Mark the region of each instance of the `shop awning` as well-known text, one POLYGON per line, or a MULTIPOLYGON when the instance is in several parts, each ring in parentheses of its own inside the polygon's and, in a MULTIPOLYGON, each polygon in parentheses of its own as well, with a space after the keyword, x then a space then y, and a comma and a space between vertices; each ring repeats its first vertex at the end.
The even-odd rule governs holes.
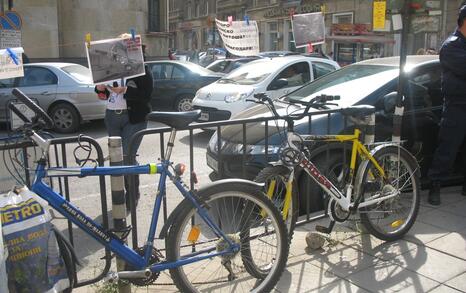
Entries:
POLYGON ((394 44, 396 40, 387 37, 381 36, 370 36, 364 35, 358 36, 350 35, 352 36, 340 35, 330 35, 332 36, 327 36, 326 40, 331 40, 339 42, 352 43, 383 43, 394 44))

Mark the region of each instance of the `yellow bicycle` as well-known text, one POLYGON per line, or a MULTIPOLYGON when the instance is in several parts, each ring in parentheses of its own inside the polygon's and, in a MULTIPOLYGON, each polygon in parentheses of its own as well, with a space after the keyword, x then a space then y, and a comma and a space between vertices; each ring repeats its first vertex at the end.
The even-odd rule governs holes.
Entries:
MULTIPOLYGON (((373 149, 369 151, 360 140, 361 133, 360 129, 355 129, 353 134, 345 135, 300 135, 294 132, 294 121, 302 119, 308 114, 310 108, 321 109, 331 101, 339 99, 339 96, 332 96, 324 95, 313 98, 310 102, 288 99, 288 103, 305 105, 304 111, 297 114, 293 113, 285 116, 280 116, 275 109, 274 102, 264 94, 255 95, 255 102, 267 105, 277 119, 284 119, 287 124, 286 133, 287 137, 286 144, 280 151, 280 161, 265 168, 257 175, 256 181, 265 183, 265 191, 280 209, 287 225, 290 241, 292 236, 299 212, 299 197, 308 195, 299 194, 295 178, 295 172, 297 168, 303 169, 329 197, 327 212, 331 219, 330 227, 316 226, 319 232, 330 233, 334 226, 335 222, 345 222, 351 214, 359 213, 361 221, 369 232, 378 238, 387 241, 392 241, 400 238, 409 230, 416 220, 420 202, 419 179, 420 175, 419 166, 413 156, 404 148, 400 145, 395 143, 385 143, 379 144, 373 149), (352 143, 351 154, 347 171, 339 180, 329 179, 320 172, 313 162, 308 159, 302 147, 316 142, 336 143, 352 143)), ((372 106, 361 105, 338 109, 316 111, 313 115, 340 113, 345 116, 362 117, 372 114, 376 111, 372 106)))

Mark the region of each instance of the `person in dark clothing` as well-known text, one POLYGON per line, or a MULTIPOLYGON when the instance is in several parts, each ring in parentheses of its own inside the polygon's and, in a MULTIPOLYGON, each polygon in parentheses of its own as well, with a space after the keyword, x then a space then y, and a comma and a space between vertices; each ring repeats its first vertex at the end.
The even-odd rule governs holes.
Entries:
MULTIPOLYGON (((151 70, 145 64, 145 75, 127 79, 124 86, 114 83, 113 86, 97 85, 95 90, 98 95, 99 99, 103 99, 108 100, 105 118, 105 122, 109 136, 118 136, 122 137, 123 154, 125 158, 129 155, 129 143, 133 134, 147 127, 146 115, 151 112, 151 107, 150 102, 153 89, 153 80, 151 70)), ((129 201, 129 189, 128 178, 125 176, 125 185, 127 204, 129 201)), ((140 138, 132 144, 134 153, 136 153, 142 140, 140 138)), ((145 46, 142 45, 144 59, 145 61, 145 46)), ((139 198, 139 191, 137 187, 136 202, 139 198)), ((136 187, 140 182, 136 176, 136 187)), ((126 207, 129 208, 129 203, 126 207)))
MULTIPOLYGON (((466 25, 466 4, 460 8, 458 20, 458 26, 456 30, 443 44, 440 50, 440 60, 442 71, 442 93, 444 97, 443 111, 440 126, 438 141, 438 145, 434 155, 433 161, 428 173, 429 178, 432 184, 428 198, 428 202, 433 205, 440 205, 440 186, 442 181, 449 172, 463 143, 466 132, 466 25)), ((463 187, 462 194, 466 196, 466 182, 463 187)))

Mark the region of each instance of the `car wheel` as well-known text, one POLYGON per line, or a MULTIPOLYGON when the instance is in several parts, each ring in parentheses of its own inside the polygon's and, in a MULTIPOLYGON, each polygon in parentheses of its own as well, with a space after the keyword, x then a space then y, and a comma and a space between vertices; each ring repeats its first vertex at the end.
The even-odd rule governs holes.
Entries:
POLYGON ((193 97, 188 95, 183 95, 185 96, 180 96, 177 100, 175 104, 175 110, 179 112, 190 111, 193 109, 192 103, 193 97))
POLYGON ((54 122, 54 131, 61 133, 71 133, 76 131, 78 127, 80 122, 80 118, 79 114, 75 108, 71 105, 66 103, 62 103, 55 105, 50 109, 49 114, 54 122))

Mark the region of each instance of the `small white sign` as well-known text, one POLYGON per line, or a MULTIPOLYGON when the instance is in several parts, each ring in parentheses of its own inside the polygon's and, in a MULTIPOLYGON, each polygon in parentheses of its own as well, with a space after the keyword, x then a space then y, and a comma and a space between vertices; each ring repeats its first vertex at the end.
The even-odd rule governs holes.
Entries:
POLYGON ((16 58, 17 64, 14 62, 13 58, 10 54, 7 49, 0 50, 0 79, 5 79, 24 76, 23 64, 22 57, 22 53, 24 52, 23 48, 19 47, 17 48, 10 48, 11 52, 13 52, 16 58))
POLYGON ((401 30, 403 26, 402 19, 402 18, 401 14, 395 14, 397 15, 392 15, 393 31, 401 30))
POLYGON ((259 54, 259 35, 257 23, 256 21, 249 20, 249 23, 245 21, 232 21, 231 23, 222 21, 216 19, 216 25, 225 47, 231 54, 238 56, 253 56, 259 54))
MULTIPOLYGON (((24 116, 30 120, 35 116, 35 113, 28 107, 25 104, 15 101, 8 102, 14 105, 24 116)), ((9 110, 9 114, 11 130, 14 130, 24 125, 24 121, 17 116, 12 110, 8 108, 9 110)))
POLYGON ((21 31, 19 30, 5 29, 0 29, 0 49, 13 48, 17 47, 21 47, 21 31))

